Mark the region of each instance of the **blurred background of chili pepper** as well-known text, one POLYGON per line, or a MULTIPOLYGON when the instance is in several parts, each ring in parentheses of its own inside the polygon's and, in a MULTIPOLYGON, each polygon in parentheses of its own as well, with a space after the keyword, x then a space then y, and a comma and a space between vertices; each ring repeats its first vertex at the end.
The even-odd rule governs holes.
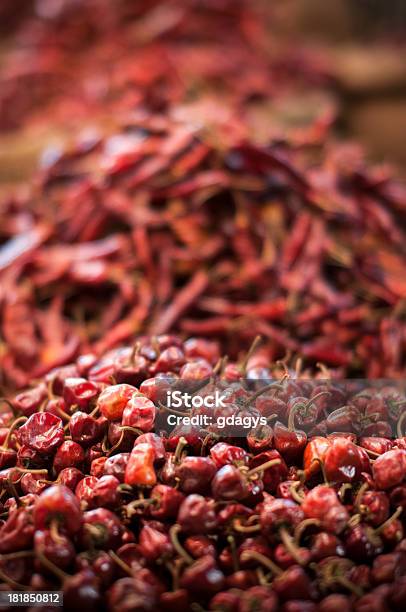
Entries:
MULTIPOLYGON (((325 25, 319 3, 224 0, 153 1, 39 0, 25 3, 2 3, 3 38, 0 80, 0 277, 1 383, 6 388, 22 387, 54 366, 70 362, 81 349, 101 352, 142 332, 157 334, 172 331, 218 338, 231 357, 246 349, 256 334, 264 335, 271 358, 283 357, 289 351, 302 355, 313 368, 320 360, 341 375, 398 376, 405 374, 405 187, 385 164, 367 164, 360 147, 337 140, 337 134, 354 133, 370 146, 380 163, 389 152, 402 164, 404 148, 395 149, 401 129, 395 125, 396 137, 392 150, 373 133, 377 122, 358 119, 372 99, 402 103, 406 80, 403 67, 399 67, 399 49, 404 48, 404 13, 397 7, 397 34, 389 46, 390 14, 381 19, 382 32, 377 33, 374 18, 361 37, 358 32, 362 5, 354 12, 333 2, 330 9, 342 15, 325 25), (354 126, 366 125, 365 134, 354 126)), ((379 10, 373 2, 365 11, 379 10)))

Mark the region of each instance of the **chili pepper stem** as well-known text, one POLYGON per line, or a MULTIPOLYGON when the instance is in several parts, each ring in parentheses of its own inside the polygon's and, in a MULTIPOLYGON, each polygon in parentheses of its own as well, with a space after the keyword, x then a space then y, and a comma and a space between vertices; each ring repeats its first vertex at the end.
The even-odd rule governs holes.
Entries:
POLYGON ((380 454, 373 451, 369 449, 362 447, 359 448, 363 448, 363 449, 368 455, 374 459, 378 458, 380 455, 380 454))
POLYGON ((299 409, 304 408, 305 408, 307 404, 298 402, 298 403, 294 404, 294 405, 289 412, 288 423, 288 430, 292 433, 295 429, 295 421, 296 415, 299 409))
POLYGON ((57 520, 52 520, 50 524, 50 534, 55 543, 59 544, 63 544, 64 540, 59 533, 58 529, 59 525, 57 520))
POLYGON ((120 558, 113 550, 109 550, 108 553, 112 560, 128 574, 132 577, 133 576, 133 572, 131 567, 120 558))
POLYGON ((304 470, 300 469, 298 470, 297 471, 297 475, 301 484, 303 485, 305 483, 306 479, 306 473, 304 470))
POLYGON ((172 590, 175 591, 179 588, 179 582, 181 566, 185 563, 183 558, 180 559, 176 559, 172 562, 166 561, 165 566, 170 573, 172 578, 172 590))
POLYGON ((14 415, 15 413, 15 409, 11 401, 5 397, 0 397, 0 403, 4 403, 9 406, 9 407, 12 411, 14 415))
POLYGON ((361 502, 363 494, 368 490, 369 486, 370 485, 366 482, 361 485, 361 486, 358 491, 354 501, 354 507, 362 514, 360 507, 361 502))
POLYGON ((345 497, 345 494, 347 490, 352 490, 352 485, 349 483, 343 483, 340 488, 338 494, 339 499, 340 497, 340 499, 342 503, 345 497))
POLYGON ((297 489, 301 486, 302 486, 302 482, 300 481, 301 480, 293 482, 290 486, 290 493, 292 497, 296 502, 300 504, 304 501, 305 497, 305 496, 300 494, 297 489))
POLYGON ((298 548, 293 539, 288 532, 283 526, 279 531, 280 537, 285 547, 292 557, 299 565, 303 565, 303 560, 299 553, 298 548))
POLYGON ((226 354, 218 360, 213 369, 213 373, 211 376, 215 378, 218 374, 219 376, 223 373, 226 366, 228 362, 229 358, 226 354))
POLYGON ((173 546, 176 551, 180 556, 188 565, 193 564, 194 560, 187 552, 180 543, 178 536, 181 530, 181 526, 177 524, 174 524, 169 531, 170 538, 173 546))
POLYGON ((241 557, 241 561, 248 561, 252 560, 256 561, 262 565, 274 574, 274 575, 279 576, 283 574, 283 570, 276 564, 270 559, 261 553, 252 550, 247 550, 242 552, 241 557))
POLYGON ((233 529, 238 532, 243 533, 254 533, 258 532, 262 529, 261 528, 259 524, 253 525, 244 525, 241 523, 241 519, 237 518, 233 520, 232 525, 233 529))
POLYGON ((88 523, 83 524, 83 528, 92 538, 92 540, 98 540, 103 534, 104 527, 101 524, 95 525, 88 523))
MULTIPOLYGON (((277 360, 276 363, 276 365, 281 367, 283 371, 282 381, 283 380, 285 380, 291 378, 291 376, 285 360, 277 360)), ((291 357, 287 355, 285 359, 289 359, 291 357)))
POLYGON ((183 417, 187 416, 187 412, 183 412, 175 410, 164 405, 160 402, 158 404, 160 408, 161 409, 172 414, 183 417))
POLYGON ((296 360, 295 365, 295 377, 298 378, 299 378, 302 371, 303 365, 303 359, 300 357, 299 356, 296 360))
POLYGON ((269 422, 273 420, 279 416, 279 415, 275 413, 271 415, 267 417, 266 416, 267 422, 269 422))
POLYGON ((13 470, 23 474, 27 473, 34 474, 48 474, 48 469, 44 468, 35 469, 27 468, 14 467, 13 470))
POLYGON ((71 417, 71 415, 70 415, 62 409, 58 407, 57 410, 58 412, 61 416, 62 417, 68 421, 70 421, 71 417))
POLYGON ((50 380, 46 386, 47 390, 48 398, 46 399, 54 399, 55 397, 55 395, 53 391, 53 380, 50 380))
POLYGON ((295 404, 290 411, 288 421, 288 429, 293 432, 294 428, 294 420, 299 409, 299 408, 303 408, 307 409, 318 399, 323 396, 332 394, 328 391, 321 391, 306 402, 300 403, 295 404))
POLYGON ((273 389, 278 390, 284 390, 283 386, 278 383, 274 382, 267 385, 265 386, 254 393, 248 400, 246 404, 246 406, 252 405, 253 402, 260 396, 268 391, 269 391, 273 389))
POLYGON ((1 560, 11 560, 23 558, 31 557, 35 556, 35 552, 32 550, 23 550, 5 554, 1 554, 1 560))
POLYGON ((14 431, 19 424, 24 422, 28 420, 28 417, 24 416, 21 416, 14 420, 12 424, 10 426, 5 439, 2 446, 4 448, 8 448, 8 445, 10 441, 12 435, 14 431))
POLYGON ((107 455, 108 457, 112 455, 120 446, 123 440, 125 435, 125 431, 123 429, 117 442, 107 451, 107 455))
POLYGON ((230 546, 231 553, 233 566, 234 571, 236 572, 240 569, 238 556, 235 538, 233 535, 227 535, 227 540, 230 546))
POLYGON ((299 523, 296 527, 294 531, 294 540, 298 546, 299 544, 300 546, 300 541, 302 536, 304 532, 309 526, 320 527, 321 523, 318 519, 308 518, 309 519, 305 519, 299 523))
POLYGON ((98 414, 100 409, 98 405, 96 405, 96 406, 89 414, 90 418, 91 417, 97 416, 95 415, 98 414))
POLYGON ((16 502, 17 506, 20 507, 23 505, 14 483, 12 480, 12 475, 11 472, 8 476, 7 481, 7 485, 16 502))
POLYGON ((308 404, 309 405, 321 397, 324 396, 328 395, 329 397, 331 394, 331 392, 326 390, 322 391, 321 391, 311 398, 309 399, 308 404))
POLYGON ((265 576, 263 569, 259 567, 259 568, 256 569, 256 573, 258 580, 259 584, 262 586, 268 586, 270 583, 267 577, 268 576, 265 576))
POLYGON ((124 432, 127 431, 137 434, 138 436, 143 434, 144 432, 141 430, 137 428, 131 426, 125 425, 126 426, 121 426, 120 425, 119 430, 124 432))
POLYGON ((103 438, 101 446, 103 453, 108 453, 109 450, 107 446, 108 437, 107 433, 106 433, 103 438))
POLYGON ((248 471, 246 474, 247 477, 250 477, 258 473, 262 472, 271 467, 272 467, 281 463, 281 459, 272 459, 248 471))
POLYGON ((154 498, 150 498, 148 499, 141 499, 135 500, 131 502, 125 506, 125 511, 127 515, 127 516, 131 517, 135 512, 131 512, 136 509, 139 508, 146 507, 151 505, 155 505, 159 502, 154 498))
POLYGON ((202 443, 201 450, 201 456, 204 456, 205 450, 208 443, 210 439, 218 437, 214 434, 210 432, 205 436, 205 437, 202 443))
POLYGON ((153 336, 151 339, 151 343, 152 347, 156 353, 158 357, 161 355, 161 351, 160 346, 158 340, 156 336, 153 336))
POLYGON ((135 358, 139 353, 141 349, 141 344, 140 342, 136 342, 131 352, 129 360, 128 365, 133 365, 135 360, 135 358))
POLYGON ((397 437, 400 438, 404 436, 403 430, 403 426, 404 422, 406 419, 406 410, 404 410, 402 414, 398 420, 397 425, 397 437))
POLYGON ((187 445, 187 441, 182 435, 179 439, 174 455, 174 461, 175 463, 179 463, 181 459, 181 457, 183 450, 187 445))
POLYGON ((62 570, 57 566, 49 559, 45 555, 42 551, 36 549, 36 555, 42 565, 43 565, 57 577, 59 578, 62 583, 70 576, 68 574, 62 570))
POLYGON ((352 528, 358 525, 361 521, 361 515, 359 514, 355 514, 348 520, 347 525, 350 528, 352 528))
POLYGON ((316 462, 318 462, 320 466, 322 473, 324 484, 329 487, 329 483, 326 474, 325 470, 324 463, 319 457, 315 457, 312 461, 311 463, 316 462))
POLYGON ((207 612, 201 605, 195 602, 193 602, 190 606, 191 611, 194 612, 207 612))
POLYGON ((0 579, 10 586, 11 587, 16 590, 26 590, 27 586, 17 582, 11 578, 0 569, 0 579))
POLYGON ((249 360, 256 350, 261 342, 262 342, 262 337, 258 334, 254 339, 241 364, 240 369, 240 370, 243 375, 246 371, 249 360))
POLYGON ((356 585, 346 577, 341 575, 342 576, 337 576, 335 577, 336 581, 344 587, 346 588, 357 597, 361 597, 364 593, 362 589, 356 585))
POLYGON ((378 535, 388 526, 395 520, 400 516, 403 511, 403 510, 402 506, 398 506, 396 510, 387 520, 374 530, 374 533, 378 535))
POLYGON ((329 368, 323 363, 317 361, 316 366, 320 371, 322 374, 326 376, 326 379, 331 379, 331 372, 329 368))

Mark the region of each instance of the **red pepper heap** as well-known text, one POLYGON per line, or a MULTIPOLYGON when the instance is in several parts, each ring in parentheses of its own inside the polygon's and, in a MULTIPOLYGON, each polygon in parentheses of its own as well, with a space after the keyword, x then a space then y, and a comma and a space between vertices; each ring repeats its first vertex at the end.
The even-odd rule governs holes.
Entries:
MULTIPOLYGON (((405 241, 400 221, 406 204, 405 194, 389 175, 366 167, 361 157, 348 149, 324 148, 324 160, 311 165, 305 148, 284 144, 260 146, 245 142, 222 150, 205 140, 204 131, 185 123, 143 116, 117 135, 65 152, 41 174, 41 186, 26 197, 3 201, 1 216, 8 221, 0 230, 6 242, 0 247, 0 322, 4 343, 0 359, 4 383, 13 388, 25 386, 54 367, 70 362, 83 350, 101 354, 133 336, 135 330, 153 334, 175 331, 220 340, 222 348, 232 359, 260 333, 268 342, 263 350, 265 362, 282 358, 289 352, 301 355, 312 369, 322 361, 340 376, 399 377, 405 372, 405 338, 402 306, 406 291, 402 279, 405 260, 400 247, 405 241), (20 235, 7 238, 24 219, 25 228, 20 235)), ((142 374, 146 356, 135 354, 138 369, 142 374)))
MULTIPOLYGON (((258 333, 267 339, 265 362, 284 357, 287 352, 301 354, 312 369, 320 361, 337 370, 337 374, 398 377, 405 373, 405 332, 402 306, 406 291, 403 280, 405 236, 402 221, 406 204, 405 190, 386 168, 368 167, 357 148, 338 144, 328 136, 336 110, 326 94, 326 82, 319 64, 295 46, 276 51, 269 43, 268 14, 261 5, 241 1, 197 2, 58 2, 58 8, 43 0, 29 18, 22 20, 5 56, 0 101, 7 128, 23 125, 29 130, 44 124, 66 123, 78 137, 76 144, 48 148, 30 186, 0 201, 0 283, 1 383, 8 389, 23 388, 49 371, 90 350, 99 355, 140 333, 158 334, 171 332, 220 339, 222 351, 235 360, 258 333), (296 112, 320 86, 325 92, 305 118, 296 112), (292 125, 281 110, 288 107, 295 119, 292 125)), ((137 354, 138 368, 142 374, 145 357, 137 354)))
POLYGON ((91 0, 85 3, 40 1, 17 26, 15 41, 3 59, 0 92, 1 130, 24 125, 29 131, 53 119, 81 133, 73 145, 45 150, 40 168, 29 185, 0 202, 0 381, 6 390, 25 389, 0 403, 0 589, 63 590, 66 610, 167 611, 395 612, 406 607, 406 542, 403 517, 406 500, 405 394, 397 384, 338 384, 338 376, 402 377, 405 371, 404 270, 406 192, 386 168, 369 167, 356 146, 339 145, 328 135, 336 110, 328 97, 297 126, 280 113, 294 100, 304 106, 305 91, 326 84, 322 69, 296 49, 275 53, 262 13, 243 0, 144 2, 91 0), (247 435, 180 425, 166 432, 165 392, 184 383, 212 392, 215 378, 228 383, 225 406, 215 409, 216 418, 259 416, 266 421, 247 435), (258 333, 264 340, 241 357, 258 333), (291 355, 297 356, 294 369, 286 367, 291 355), (97 130, 77 130, 91 121, 97 130), (257 383, 277 378, 269 389, 257 383))
POLYGON ((1 470, 0 581, 2 589, 63 590, 66 610, 72 610, 81 605, 90 610, 197 610, 244 612, 248 610, 326 612, 338 609, 356 612, 368 610, 397 611, 406 606, 406 542, 403 513, 406 506, 406 439, 403 435, 406 398, 398 384, 341 383, 322 374, 312 380, 286 366, 267 364, 275 382, 264 387, 258 371, 258 342, 241 363, 220 359, 218 342, 192 338, 185 342, 173 334, 139 338, 135 345, 110 351, 100 359, 89 353, 65 367, 55 369, 32 388, 3 403, 1 417, 1 470), (163 433, 171 408, 164 408, 166 391, 192 381, 202 396, 213 391, 214 379, 227 389, 215 416, 238 414, 262 415, 268 422, 244 436, 182 425, 163 433), (190 374, 205 372, 204 380, 190 374), (258 391, 250 391, 256 380, 258 391))

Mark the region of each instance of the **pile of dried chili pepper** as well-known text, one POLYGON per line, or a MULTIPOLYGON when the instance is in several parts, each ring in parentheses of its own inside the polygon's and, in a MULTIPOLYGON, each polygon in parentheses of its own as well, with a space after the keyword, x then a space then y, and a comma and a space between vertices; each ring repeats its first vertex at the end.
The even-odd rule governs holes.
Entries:
POLYGON ((272 29, 274 13, 270 2, 242 0, 114 0, 37 0, 15 10, 11 1, 1 7, 10 35, 0 58, 0 132, 27 141, 51 127, 49 135, 36 145, 42 152, 39 168, 22 187, 8 191, 0 201, 0 595, 28 595, 62 592, 67 612, 83 607, 90 612, 253 612, 397 612, 406 607, 406 483, 405 390, 401 380, 406 370, 405 189, 387 167, 368 164, 358 146, 339 142, 332 130, 338 107, 326 66, 299 43, 287 47, 272 29), (187 390, 179 407, 168 401, 187 390))
POLYGON ((245 612, 256 610, 263 612, 398 612, 406 606, 406 545, 404 512, 406 505, 406 439, 404 435, 406 398, 404 383, 326 379, 326 371, 313 378, 285 364, 269 364, 257 340, 240 362, 219 358, 220 348, 216 341, 165 334, 138 338, 136 344, 109 351, 99 359, 94 354, 83 355, 70 365, 54 369, 35 386, 2 403, 0 462, 0 587, 22 601, 27 591, 44 604, 43 594, 64 598, 64 610, 155 612, 245 612), (190 391, 180 408, 174 411, 165 398, 185 389, 190 391), (215 388, 221 391, 221 402, 212 403, 215 388), (273 380, 264 386, 265 377, 273 380))
MULTIPOLYGON (((140 2, 125 0, 109 3, 104 0, 28 0, 17 12, 13 2, 4 3, 5 20, 9 13, 8 37, 1 52, 0 91, 0 131, 6 131, 32 123, 91 120, 100 115, 108 122, 109 114, 142 106, 155 111, 172 112, 180 103, 204 100, 208 93, 214 94, 224 107, 230 102, 239 107, 244 122, 255 99, 280 97, 292 90, 292 85, 312 87, 315 91, 330 80, 326 67, 320 57, 299 45, 283 44, 272 32, 274 19, 272 7, 265 0, 257 0, 252 3, 245 0, 144 0, 140 2)), ((302 101, 291 109, 292 103, 276 111, 282 116, 312 113, 302 101)))
POLYGON ((313 370, 320 361, 341 375, 401 376, 405 368, 404 280, 405 234, 402 224, 406 203, 405 189, 385 167, 370 167, 356 146, 338 144, 329 131, 336 112, 330 97, 322 97, 301 116, 298 111, 317 89, 327 86, 326 72, 317 59, 300 53, 300 46, 288 50, 271 39, 272 11, 261 2, 125 2, 54 3, 41 0, 15 27, 13 42, 3 59, 2 107, 11 114, 1 127, 24 126, 29 129, 52 118, 73 125, 71 117, 80 116, 75 143, 64 147, 48 146, 41 157, 41 168, 25 186, 1 198, 0 277, 1 382, 6 389, 24 387, 54 367, 72 361, 82 350, 100 353, 140 333, 159 334, 170 332, 218 338, 225 353, 236 358, 258 333, 266 339, 269 359, 275 360, 289 354, 300 355, 313 370))
POLYGON ((404 371, 405 326, 402 312, 406 289, 403 277, 405 234, 401 223, 406 206, 405 191, 385 170, 368 167, 356 149, 331 144, 320 145, 320 158, 315 161, 313 148, 282 143, 258 146, 246 139, 223 149, 207 137, 204 127, 162 116, 144 114, 130 119, 109 137, 85 140, 48 163, 25 195, 4 199, 1 206, 3 244, 0 249, 1 291, 2 369, 9 385, 23 386, 56 365, 71 361, 81 348, 101 352, 139 333, 161 334, 171 331, 220 339, 226 352, 235 357, 259 333, 268 340, 271 360, 282 357, 288 352, 302 355, 312 366, 321 361, 342 375, 397 376, 404 371))

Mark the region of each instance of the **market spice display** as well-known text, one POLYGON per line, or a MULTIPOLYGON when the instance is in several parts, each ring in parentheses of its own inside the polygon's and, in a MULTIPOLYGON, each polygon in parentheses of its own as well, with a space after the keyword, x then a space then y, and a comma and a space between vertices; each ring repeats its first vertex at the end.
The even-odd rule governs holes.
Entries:
POLYGON ((283 362, 269 367, 270 384, 264 385, 257 375, 267 370, 258 340, 240 363, 220 358, 218 342, 191 338, 185 341, 174 335, 159 335, 110 351, 99 359, 90 354, 79 357, 74 364, 52 370, 41 383, 5 402, 1 420, 1 477, 0 576, 5 588, 63 591, 65 609, 72 610, 80 604, 90 610, 199 610, 330 611, 340 608, 361 612, 377 601, 379 610, 400 610, 405 603, 405 542, 402 518, 406 496, 405 392, 401 385, 366 381, 324 379, 325 371, 312 380, 283 362), (166 406, 167 392, 187 383, 203 401, 176 409, 166 406), (214 384, 222 388, 221 399, 212 408, 214 384), (242 428, 247 419, 261 423, 246 432, 242 428), (232 419, 233 425, 224 431, 223 423, 232 419), (203 416, 212 415, 208 427, 203 416))
POLYGON ((3 3, 14 43, 4 47, 0 80, 0 132, 23 141, 53 125, 64 135, 63 143, 39 139, 40 165, 25 183, 1 193, 0 208, 0 590, 63 592, 65 610, 235 612, 396 612, 406 607, 406 538, 403 530, 406 501, 406 394, 402 382, 406 369, 406 233, 405 228, 406 188, 387 165, 371 165, 357 145, 338 140, 334 127, 340 103, 326 62, 300 44, 287 46, 272 30, 273 10, 266 3, 235 0, 161 2, 42 0, 13 11, 3 3))

